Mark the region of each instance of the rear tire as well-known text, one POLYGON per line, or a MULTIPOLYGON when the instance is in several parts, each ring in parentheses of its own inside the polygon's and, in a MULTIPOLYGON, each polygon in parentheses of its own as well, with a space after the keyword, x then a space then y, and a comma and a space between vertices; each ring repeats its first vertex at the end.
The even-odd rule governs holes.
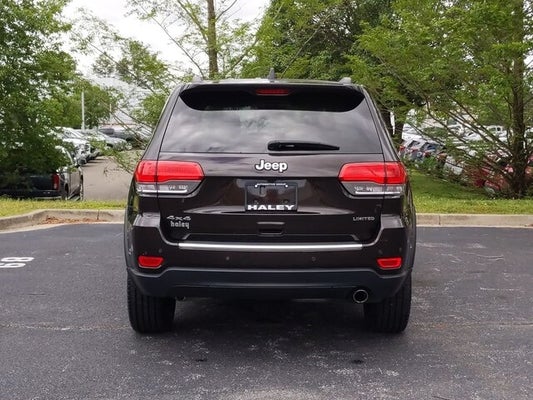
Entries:
POLYGON ((61 191, 60 193, 61 199, 62 200, 64 201, 69 199, 69 190, 68 186, 65 186, 61 191))
POLYGON ((399 291, 395 295, 385 299, 378 303, 369 303, 364 305, 364 314, 365 320, 370 329, 376 332, 387 333, 401 333, 407 326, 410 314, 412 289, 412 282, 411 274, 409 274, 399 291))
POLYGON ((163 333, 171 330, 173 322, 176 302, 174 298, 156 297, 144 295, 137 287, 132 279, 128 275, 127 282, 127 287, 128 309, 130 323, 133 329, 140 333, 163 333))
POLYGON ((84 187, 83 180, 81 180, 78 192, 78 196, 77 197, 79 201, 83 201, 84 199, 84 187))

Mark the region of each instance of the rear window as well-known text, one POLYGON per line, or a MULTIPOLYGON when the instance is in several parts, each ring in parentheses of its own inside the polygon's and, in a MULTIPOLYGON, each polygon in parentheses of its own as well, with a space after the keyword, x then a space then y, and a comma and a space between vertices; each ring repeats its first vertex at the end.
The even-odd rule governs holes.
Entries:
POLYGON ((381 146, 369 106, 362 93, 348 87, 280 87, 262 86, 241 88, 229 87, 223 86, 203 86, 185 90, 180 96, 175 106, 165 133, 161 150, 167 152, 266 153, 268 143, 272 141, 301 141, 325 143, 339 148, 336 153, 381 153, 381 146))

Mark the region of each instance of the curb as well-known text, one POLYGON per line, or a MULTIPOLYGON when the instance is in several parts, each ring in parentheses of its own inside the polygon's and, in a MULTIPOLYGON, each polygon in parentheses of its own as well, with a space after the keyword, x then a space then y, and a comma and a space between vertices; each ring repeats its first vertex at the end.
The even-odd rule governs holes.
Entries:
MULTIPOLYGON (((124 210, 95 210, 57 209, 46 209, 31 212, 27 214, 7 217, 0 217, 0 231, 16 229, 37 225, 41 225, 51 220, 54 223, 82 223, 107 222, 122 223, 124 219, 124 210)), ((521 228, 533 228, 533 215, 480 214, 436 214, 422 213, 417 215, 417 226, 421 227, 428 226, 457 227, 498 227, 521 228)))
POLYGON ((58 223, 66 222, 71 223, 77 222, 81 223, 98 222, 123 222, 124 216, 124 210, 87 210, 65 209, 47 209, 30 212, 26 214, 0 218, 0 231, 23 228, 31 226, 44 224, 48 220, 54 220, 58 223))
POLYGON ((533 215, 526 214, 524 215, 498 214, 417 214, 417 226, 469 227, 498 227, 521 228, 533 228, 533 215))

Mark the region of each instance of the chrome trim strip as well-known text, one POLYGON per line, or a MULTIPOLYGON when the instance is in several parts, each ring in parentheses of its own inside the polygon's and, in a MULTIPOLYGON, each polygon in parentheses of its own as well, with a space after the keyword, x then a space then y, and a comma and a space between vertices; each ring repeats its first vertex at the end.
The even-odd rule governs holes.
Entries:
POLYGON ((203 242, 184 242, 178 244, 179 249, 184 250, 220 251, 232 251, 251 252, 255 251, 260 252, 293 252, 297 251, 304 252, 319 252, 354 251, 361 250, 364 246, 361 244, 350 244, 346 243, 342 244, 336 243, 312 244, 269 244, 253 243, 247 244, 225 243, 203 242))

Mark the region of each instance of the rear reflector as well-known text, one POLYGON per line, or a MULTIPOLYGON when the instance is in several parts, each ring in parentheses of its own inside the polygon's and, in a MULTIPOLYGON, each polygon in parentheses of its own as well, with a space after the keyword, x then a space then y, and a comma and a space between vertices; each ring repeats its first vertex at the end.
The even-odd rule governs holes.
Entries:
POLYGON ((197 187, 202 180, 204 176, 203 170, 199 164, 195 162, 142 160, 139 163, 134 174, 137 191, 144 194, 154 194, 158 193, 173 194, 189 194, 197 187))
POLYGON ((162 265, 163 261, 163 257, 155 256, 140 256, 139 255, 138 260, 139 267, 144 268, 156 269, 160 267, 162 265))
POLYGON ((380 269, 387 270, 392 270, 401 268, 402 264, 402 258, 400 257, 393 257, 391 258, 381 258, 377 259, 377 263, 380 269))
POLYGON ((406 170, 401 162, 366 162, 364 163, 355 163, 345 164, 341 169, 339 175, 339 179, 350 193, 356 195, 390 195, 394 196, 401 195, 404 191, 407 178, 406 170))

